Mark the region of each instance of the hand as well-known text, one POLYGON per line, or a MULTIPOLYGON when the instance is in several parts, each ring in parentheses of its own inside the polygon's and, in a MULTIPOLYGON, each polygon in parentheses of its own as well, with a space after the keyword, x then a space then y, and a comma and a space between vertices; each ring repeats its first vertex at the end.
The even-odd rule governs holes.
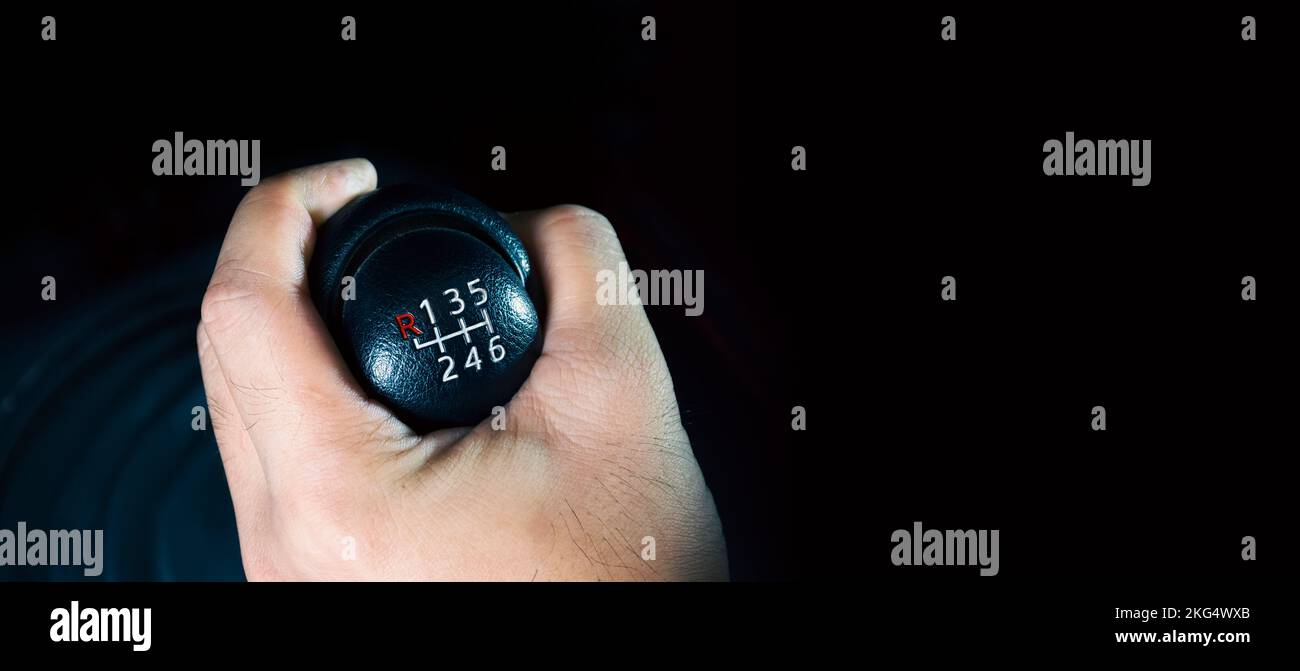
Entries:
POLYGON ((720 522, 680 421, 671 379, 655 337, 641 306, 603 306, 596 303, 596 274, 625 260, 616 236, 607 219, 584 207, 564 206, 507 217, 529 250, 546 292, 545 347, 527 381, 505 408, 506 430, 493 430, 491 423, 418 436, 366 394, 351 375, 310 299, 305 276, 317 226, 356 195, 375 189, 378 178, 370 162, 360 159, 313 166, 265 180, 246 195, 233 217, 203 302, 197 341, 210 413, 233 499, 245 572, 250 579, 537 580, 645 580, 726 579, 727 566, 720 522))

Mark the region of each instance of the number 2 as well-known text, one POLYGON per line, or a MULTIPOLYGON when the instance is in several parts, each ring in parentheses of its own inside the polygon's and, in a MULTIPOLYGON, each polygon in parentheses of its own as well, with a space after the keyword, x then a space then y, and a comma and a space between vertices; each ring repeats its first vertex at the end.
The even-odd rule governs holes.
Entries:
POLYGON ((444 355, 437 360, 441 363, 444 359, 447 363, 447 367, 443 375, 442 379, 445 383, 458 378, 458 375, 452 373, 454 366, 454 360, 449 356, 444 355))

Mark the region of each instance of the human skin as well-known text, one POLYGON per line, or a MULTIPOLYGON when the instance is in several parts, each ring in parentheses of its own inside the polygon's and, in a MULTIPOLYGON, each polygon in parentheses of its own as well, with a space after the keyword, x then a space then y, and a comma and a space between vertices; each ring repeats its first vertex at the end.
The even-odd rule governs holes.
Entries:
POLYGON ((234 214, 202 305, 197 343, 210 414, 232 496, 246 575, 252 580, 726 580, 727 560, 720 522, 680 421, 670 374, 642 306, 597 304, 597 271, 617 268, 624 255, 609 221, 591 209, 568 205, 505 216, 526 245, 541 279, 547 307, 543 350, 525 384, 505 407, 505 429, 494 430, 491 422, 419 436, 363 391, 353 378, 310 299, 306 270, 318 225, 355 196, 376 188, 377 175, 368 160, 354 159, 303 168, 268 179, 249 191, 234 214))

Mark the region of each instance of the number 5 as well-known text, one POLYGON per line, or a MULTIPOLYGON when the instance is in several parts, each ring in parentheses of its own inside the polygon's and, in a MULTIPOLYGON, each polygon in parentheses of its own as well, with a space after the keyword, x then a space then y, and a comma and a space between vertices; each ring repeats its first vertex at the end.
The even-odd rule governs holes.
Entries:
POLYGON ((488 298, 486 290, 480 287, 476 287, 475 285, 481 282, 481 277, 468 282, 467 285, 471 294, 482 294, 482 299, 476 302, 474 306, 480 306, 487 302, 488 298))

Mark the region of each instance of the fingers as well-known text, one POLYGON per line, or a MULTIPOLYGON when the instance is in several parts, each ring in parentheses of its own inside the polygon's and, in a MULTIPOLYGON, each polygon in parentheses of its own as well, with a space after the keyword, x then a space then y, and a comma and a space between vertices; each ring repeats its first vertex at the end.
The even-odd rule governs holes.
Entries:
POLYGON ((549 346, 553 335, 560 336, 556 343, 566 343, 564 333, 583 332, 598 338, 645 321, 643 310, 636 305, 601 305, 597 300, 598 285, 607 273, 617 274, 626 259, 613 228, 607 219, 596 211, 576 205, 562 205, 549 209, 505 215, 533 258, 534 267, 539 271, 546 294, 548 311, 546 340, 549 346))
MULTIPOLYGON (((610 222, 598 212, 579 206, 565 205, 544 210, 506 215, 532 256, 546 295, 547 311, 543 358, 559 359, 584 370, 568 371, 582 375, 581 392, 593 395, 616 396, 620 390, 639 389, 646 385, 671 386, 659 347, 642 306, 625 301, 599 299, 619 275, 626 258, 610 222)), ((557 399, 580 390, 548 389, 547 395, 557 399)))
POLYGON ((371 413, 312 303, 306 285, 306 267, 317 225, 353 198, 376 187, 377 178, 373 166, 362 158, 313 166, 265 180, 246 195, 234 215, 202 304, 202 326, 215 356, 204 372, 220 370, 223 375, 208 374, 204 380, 211 396, 222 397, 211 385, 225 385, 237 416, 257 452, 267 478, 274 479, 279 462, 319 457, 331 444, 328 435, 331 427, 356 425, 361 417, 371 413), (294 449, 313 451, 295 457, 294 449))
MULTIPOLYGON (((315 227, 356 196, 374 189, 377 183, 377 176, 373 166, 366 159, 351 159, 302 168, 264 181, 247 194, 236 211, 222 247, 217 266, 219 272, 227 263, 237 272, 245 272, 285 286, 302 288, 305 282, 306 254, 309 250, 315 227)), ((225 278, 213 276, 214 282, 225 278)))

